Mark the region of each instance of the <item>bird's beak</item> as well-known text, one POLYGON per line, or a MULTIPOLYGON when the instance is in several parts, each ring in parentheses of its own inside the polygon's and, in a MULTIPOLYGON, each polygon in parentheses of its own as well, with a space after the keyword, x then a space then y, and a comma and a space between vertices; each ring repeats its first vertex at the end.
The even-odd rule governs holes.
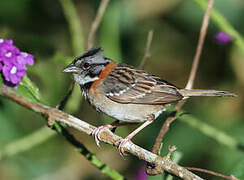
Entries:
POLYGON ((80 68, 76 67, 72 62, 71 64, 64 68, 63 71, 63 72, 68 73, 79 73, 80 72, 80 68))

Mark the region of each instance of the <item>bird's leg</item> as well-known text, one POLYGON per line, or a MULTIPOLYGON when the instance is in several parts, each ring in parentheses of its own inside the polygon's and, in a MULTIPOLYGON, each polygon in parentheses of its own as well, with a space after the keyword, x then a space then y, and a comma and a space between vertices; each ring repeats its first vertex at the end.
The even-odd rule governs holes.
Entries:
MULTIPOLYGON (((115 132, 117 128, 118 127, 115 127, 111 129, 111 132, 115 133, 115 132)), ((121 121, 117 120, 115 121, 113 122, 115 123, 119 123, 121 121)))
POLYGON ((119 143, 119 144, 118 148, 121 156, 125 155, 124 154, 124 148, 125 144, 129 141, 138 133, 147 126, 152 123, 155 118, 154 114, 153 116, 152 114, 149 119, 136 129, 132 132, 126 137, 123 139, 121 139, 115 143, 119 143))
POLYGON ((119 120, 117 120, 111 124, 104 125, 97 128, 92 132, 92 134, 94 137, 97 145, 100 146, 99 144, 100 138, 100 133, 105 130, 110 130, 112 127, 113 129, 119 126, 131 125, 136 124, 138 123, 132 123, 124 122, 120 123, 119 120))

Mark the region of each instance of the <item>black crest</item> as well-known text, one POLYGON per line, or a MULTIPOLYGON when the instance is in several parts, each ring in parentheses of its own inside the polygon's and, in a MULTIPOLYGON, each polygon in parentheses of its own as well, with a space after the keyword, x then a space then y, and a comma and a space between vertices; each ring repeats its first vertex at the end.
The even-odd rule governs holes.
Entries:
POLYGON ((102 51, 103 51, 101 47, 95 47, 91 49, 86 52, 80 56, 75 59, 75 61, 79 60, 83 58, 93 56, 98 53, 102 51))

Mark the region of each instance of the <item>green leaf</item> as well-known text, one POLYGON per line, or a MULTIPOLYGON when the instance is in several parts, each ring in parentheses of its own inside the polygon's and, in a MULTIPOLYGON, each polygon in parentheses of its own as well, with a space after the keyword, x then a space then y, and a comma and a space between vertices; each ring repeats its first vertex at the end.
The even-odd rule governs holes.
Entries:
POLYGON ((27 91, 29 90, 27 89, 23 86, 22 85, 18 85, 18 88, 16 89, 8 88, 8 90, 13 92, 32 101, 35 102, 40 102, 35 98, 34 97, 30 92, 31 91, 27 91))
POLYGON ((26 89, 28 93, 30 93, 33 97, 35 101, 39 102, 43 102, 43 101, 39 92, 39 90, 26 75, 21 82, 20 81, 19 87, 22 87, 26 89))

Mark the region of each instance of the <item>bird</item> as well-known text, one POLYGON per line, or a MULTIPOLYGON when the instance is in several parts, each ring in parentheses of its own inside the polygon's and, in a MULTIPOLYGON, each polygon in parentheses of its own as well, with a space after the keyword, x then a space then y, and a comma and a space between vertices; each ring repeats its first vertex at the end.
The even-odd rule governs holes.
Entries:
POLYGON ((118 141, 118 150, 123 157, 125 144, 129 141, 140 131, 150 124, 165 110, 166 106, 191 96, 235 96, 235 94, 226 91, 194 89, 187 89, 179 88, 155 75, 145 72, 145 71, 126 64, 118 64, 110 58, 105 57, 103 49, 100 47, 96 47, 89 50, 80 56, 75 58, 68 66, 63 69, 63 72, 68 73, 72 73, 75 82, 79 84, 83 95, 88 101, 97 111, 102 112, 111 117, 117 120, 115 123, 104 125, 95 129, 92 133, 98 146, 99 146, 100 137, 100 133, 106 129, 111 129, 120 125, 124 124, 117 122, 121 120, 125 124, 136 123, 143 123, 127 136, 118 141))

